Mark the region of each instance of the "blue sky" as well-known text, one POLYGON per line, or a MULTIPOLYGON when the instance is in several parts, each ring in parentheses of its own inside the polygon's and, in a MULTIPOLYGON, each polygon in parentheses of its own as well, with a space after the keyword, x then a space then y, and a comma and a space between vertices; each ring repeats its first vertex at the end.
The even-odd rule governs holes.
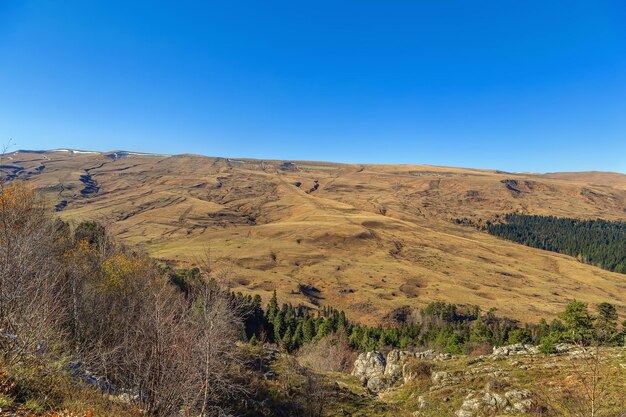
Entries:
POLYGON ((101 150, 121 149, 161 153, 195 153, 220 156, 378 163, 421 163, 525 171, 606 170, 626 172, 626 3, 622 1, 467 1, 234 1, 41 1, 4 0, 0 2, 0 142, 12 141, 18 149, 46 149, 62 147, 101 150))

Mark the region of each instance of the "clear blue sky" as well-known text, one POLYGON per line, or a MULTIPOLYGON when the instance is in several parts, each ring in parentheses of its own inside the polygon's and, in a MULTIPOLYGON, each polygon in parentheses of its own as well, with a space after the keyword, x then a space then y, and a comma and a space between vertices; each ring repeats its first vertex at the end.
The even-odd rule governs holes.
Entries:
POLYGON ((626 172, 626 3, 622 1, 511 1, 504 0, 380 1, 169 1, 1 0, 0 5, 0 143, 12 139, 15 148, 44 149, 63 147, 100 150, 121 149, 162 153, 196 153, 217 156, 393 163, 422 163, 523 171, 606 170, 626 172))

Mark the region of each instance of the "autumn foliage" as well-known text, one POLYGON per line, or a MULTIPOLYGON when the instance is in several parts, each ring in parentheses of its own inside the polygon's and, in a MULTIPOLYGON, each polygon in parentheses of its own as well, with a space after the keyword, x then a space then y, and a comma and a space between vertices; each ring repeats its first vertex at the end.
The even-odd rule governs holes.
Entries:
MULTIPOLYGON (((226 402, 247 393, 244 362, 235 344, 243 337, 243 326, 239 311, 230 294, 202 275, 193 290, 185 293, 170 283, 169 276, 148 256, 113 242, 102 227, 93 223, 72 226, 54 218, 32 189, 16 182, 2 186, 0 193, 0 362, 0 368, 21 375, 14 383, 28 386, 32 397, 40 399, 31 413, 41 415, 64 408, 63 398, 73 398, 72 388, 65 389, 66 395, 58 394, 61 387, 79 386, 100 393, 96 398, 103 399, 102 392, 121 398, 128 409, 135 407, 152 416, 217 416, 226 402)), ((87 403, 83 409, 71 409, 57 416, 92 415, 87 403)), ((28 410, 25 403, 11 405, 13 410, 28 410)), ((104 415, 127 415, 119 408, 104 415)))

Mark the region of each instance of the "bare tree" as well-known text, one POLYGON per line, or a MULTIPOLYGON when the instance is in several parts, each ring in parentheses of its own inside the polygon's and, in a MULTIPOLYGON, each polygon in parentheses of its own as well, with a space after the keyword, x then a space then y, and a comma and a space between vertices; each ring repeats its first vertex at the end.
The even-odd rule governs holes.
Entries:
POLYGON ((53 221, 48 214, 43 203, 31 189, 21 183, 14 182, 7 184, 2 184, 0 190, 0 345, 6 360, 12 362, 20 359, 25 355, 46 350, 52 345, 53 339, 60 340, 62 335, 60 327, 63 316, 64 303, 57 295, 61 290, 60 265, 58 261, 56 240, 59 236, 58 224, 53 221))
POLYGON ((213 279, 214 271, 208 263, 199 279, 185 295, 171 284, 166 274, 147 255, 132 251, 111 241, 105 233, 92 239, 71 238, 68 225, 54 219, 33 190, 18 182, 0 185, 0 353, 5 363, 17 363, 59 349, 57 358, 68 357, 78 364, 79 373, 102 389, 125 396, 152 416, 216 416, 236 399, 249 394, 244 353, 237 345, 243 338, 243 311, 236 298, 213 279))
POLYGON ((245 362, 241 350, 235 348, 235 343, 243 339, 244 335, 243 326, 244 313, 231 294, 216 281, 213 276, 216 272, 211 256, 211 250, 207 248, 201 262, 202 280, 192 291, 192 311, 191 318, 194 329, 196 342, 194 346, 194 350, 197 357, 195 362, 199 364, 197 377, 200 382, 202 395, 201 402, 201 415, 205 416, 218 409, 220 400, 227 398, 236 398, 248 393, 245 384, 237 383, 235 377, 244 366, 245 362))
POLYGON ((577 346, 577 352, 572 359, 571 371, 574 378, 573 384, 569 385, 563 384, 561 393, 558 397, 555 393, 545 394, 545 401, 551 411, 557 415, 563 415, 573 417, 625 417, 626 413, 624 392, 614 392, 610 388, 620 377, 614 373, 613 367, 607 362, 607 358, 598 342, 591 346, 585 346, 581 344, 577 346))
POLYGON ((301 347, 298 353, 298 359, 300 363, 318 372, 324 372, 328 371, 337 372, 349 372, 356 357, 355 352, 350 348, 348 338, 343 327, 338 332, 328 335, 319 341, 307 343, 301 347))

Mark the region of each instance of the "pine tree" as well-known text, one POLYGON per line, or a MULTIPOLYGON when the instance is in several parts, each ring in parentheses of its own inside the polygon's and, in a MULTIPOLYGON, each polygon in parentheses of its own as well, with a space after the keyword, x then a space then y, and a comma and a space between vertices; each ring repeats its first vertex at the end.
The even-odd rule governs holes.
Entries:
POLYGON ((254 297, 252 302, 254 307, 259 308, 261 308, 262 303, 262 299, 260 295, 258 294, 257 293, 254 297))
POLYGON ((287 329, 282 339, 282 344, 285 349, 290 353, 293 347, 292 338, 292 333, 291 328, 287 328, 287 329))
POLYGON ((560 315, 564 322, 567 336, 573 341, 577 342, 586 343, 590 342, 592 337, 593 319, 591 315, 589 314, 587 304, 574 300, 567 304, 565 311, 560 315))
POLYGON ((281 311, 278 311, 274 317, 273 323, 274 339, 275 343, 279 343, 281 340, 285 330, 284 320, 283 315, 281 311))
POLYGON ((550 330, 549 326, 546 321, 545 319, 541 319, 540 323, 538 325, 534 330, 533 335, 533 342, 534 344, 538 344, 541 340, 549 334, 550 330))
POLYGON ((614 343, 617 336, 617 320, 618 318, 617 311, 614 305, 607 302, 604 302, 597 305, 596 309, 598 314, 595 324, 598 340, 605 343, 614 343))
POLYGON ((313 321, 310 316, 307 315, 304 320, 302 326, 303 340, 304 342, 308 342, 312 341, 315 336, 315 330, 313 321))
POLYGON ((362 338, 361 327, 359 326, 354 326, 350 332, 349 341, 350 346, 354 348, 358 348, 360 346, 362 338))
POLYGON ((275 316, 278 311, 278 303, 276 291, 275 289, 271 298, 267 308, 267 314, 266 318, 269 323, 273 323, 274 319, 275 316))
POLYGON ((323 320, 319 326, 315 337, 314 340, 320 340, 324 337, 331 333, 331 330, 328 321, 324 320, 323 320))
POLYGON ((293 337, 293 344, 294 348, 299 348, 303 343, 303 337, 302 324, 303 323, 299 322, 296 326, 295 331, 293 337))
POLYGON ((402 335, 399 340, 399 346, 401 349, 405 349, 410 346, 411 342, 411 338, 407 335, 405 334, 406 335, 402 335))

